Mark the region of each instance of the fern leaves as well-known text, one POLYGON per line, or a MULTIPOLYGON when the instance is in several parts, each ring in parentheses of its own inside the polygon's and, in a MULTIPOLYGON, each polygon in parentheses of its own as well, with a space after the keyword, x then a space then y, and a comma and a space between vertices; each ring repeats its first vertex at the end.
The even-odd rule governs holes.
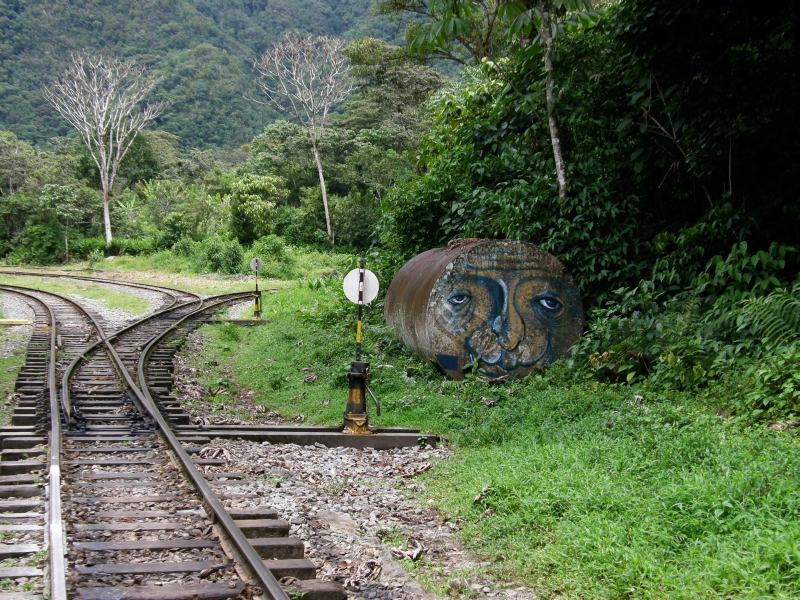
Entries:
POLYGON ((763 340, 778 344, 786 344, 800 340, 800 284, 795 284, 791 291, 784 289, 776 290, 766 296, 742 301, 742 313, 739 319, 739 330, 750 328, 752 333, 763 340))

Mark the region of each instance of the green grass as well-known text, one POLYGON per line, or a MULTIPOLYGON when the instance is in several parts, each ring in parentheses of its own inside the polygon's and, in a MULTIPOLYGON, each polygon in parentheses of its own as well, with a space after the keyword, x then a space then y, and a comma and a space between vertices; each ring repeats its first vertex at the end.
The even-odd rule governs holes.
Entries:
MULTIPOLYGON (((194 285, 193 280, 207 281, 240 282, 243 274, 248 280, 246 286, 251 286, 254 279, 254 272, 248 270, 246 266, 254 255, 248 251, 243 259, 244 273, 237 275, 205 275, 196 273, 196 266, 190 258, 177 256, 169 251, 143 256, 120 256, 111 261, 104 261, 96 271, 105 274, 115 271, 123 271, 126 276, 132 271, 138 271, 135 276, 147 273, 160 276, 169 275, 183 276, 187 285, 194 285)), ((285 247, 280 257, 259 256, 264 260, 263 278, 264 288, 285 285, 285 279, 318 278, 323 274, 332 270, 344 271, 353 260, 349 255, 332 252, 321 252, 285 247)), ((85 266, 82 262, 79 267, 85 266)))
MULTIPOLYGON (((26 350, 23 346, 11 352, 7 344, 13 343, 20 338, 22 334, 11 334, 12 328, 0 325, 0 427, 9 424, 13 410, 13 406, 7 403, 7 397, 12 393, 19 368, 25 362, 26 350)), ((1 310, 0 318, 4 318, 1 310)))
MULTIPOLYGON (((317 289, 310 289, 307 284, 299 288, 296 283, 263 296, 262 317, 270 322, 256 328, 238 328, 228 325, 208 325, 201 329, 216 341, 206 352, 202 367, 215 362, 233 369, 237 384, 257 392, 257 401, 271 411, 277 411, 290 418, 303 413, 310 422, 332 424, 340 422, 347 394, 347 380, 344 374, 354 359, 355 339, 355 307, 339 302, 341 280, 333 279, 326 283, 316 280, 317 289), (310 321, 334 304, 341 313, 339 322, 329 326, 310 321), (303 378, 312 373, 318 374, 318 379, 312 383, 304 383, 303 378)), ((424 389, 409 383, 405 373, 419 373, 438 382, 438 378, 415 358, 400 348, 384 326, 365 330, 363 357, 370 361, 375 372, 373 387, 381 402, 402 410, 388 411, 381 417, 371 417, 371 422, 382 425, 407 424, 410 418, 417 419, 414 410, 408 410, 416 399, 436 394, 437 385, 424 389), (376 342, 385 346, 376 353, 376 342), (390 362, 386 352, 394 349, 390 362)), ((200 381, 205 387, 213 385, 220 373, 211 373, 200 381)), ((373 319, 380 314, 380 308, 367 308, 373 319)), ((244 316, 253 315, 250 309, 244 316)))
MULTIPOLYGON (((261 257, 265 263, 264 271, 281 271, 290 273, 293 277, 314 277, 332 269, 343 270, 350 262, 352 258, 348 255, 329 252, 309 251, 286 246, 280 258, 261 257)), ((162 251, 148 255, 129 256, 125 255, 104 261, 93 270, 102 271, 117 270, 126 271, 153 271, 168 274, 198 275, 195 263, 188 257, 178 256, 170 251, 162 251)), ((77 263, 63 268, 87 269, 88 263, 77 263)), ((249 251, 243 261, 245 268, 251 254, 249 251)))
MULTIPOLYGON (((796 432, 779 432, 716 416, 743 391, 735 386, 708 389, 701 397, 672 391, 644 392, 638 401, 633 387, 575 383, 563 363, 546 374, 498 387, 473 378, 461 383, 445 381, 434 370, 401 347, 382 323, 382 305, 367 308, 363 357, 373 365, 372 386, 383 407, 383 416, 370 415, 372 424, 416 427, 446 437, 456 448, 456 456, 423 475, 420 501, 431 500, 457 528, 465 544, 491 564, 489 571, 499 580, 531 584, 541 598, 611 599, 626 598, 792 598, 800 596, 800 446, 796 432)), ((309 268, 304 283, 265 281, 278 292, 264 295, 263 317, 271 321, 255 329, 213 324, 202 328, 212 342, 191 356, 197 366, 209 371, 199 379, 204 388, 249 389, 256 392, 255 402, 290 418, 302 413, 310 423, 340 423, 348 386, 344 374, 354 356, 355 308, 341 299, 340 280, 319 278, 324 260, 309 268), (319 376, 312 384, 302 381, 311 372, 319 376)), ((231 278, 108 269, 97 273, 210 293, 249 288, 252 283, 231 278)), ((452 574, 418 563, 409 566, 417 579, 444 594, 452 574)), ((247 417, 227 393, 205 398, 218 414, 247 417)), ((340 266, 345 271, 347 257, 325 257, 340 266)))
MULTIPOLYGON (((715 414, 731 397, 713 388, 701 398, 671 391, 649 392, 638 402, 633 388, 571 383, 563 364, 546 375, 497 387, 474 379, 462 383, 446 382, 427 365, 403 350, 380 323, 381 306, 369 308, 363 348, 374 370, 372 386, 383 405, 383 416, 370 418, 373 424, 411 426, 444 436, 458 447, 456 456, 424 475, 423 500, 432 499, 448 519, 458 524, 463 542, 491 563, 490 571, 498 578, 533 585, 540 597, 593 598, 795 598, 800 596, 800 448, 797 435, 742 425, 715 414)), ((237 329, 218 325, 202 328, 212 339, 197 364, 213 371, 206 376, 209 386, 222 369, 233 384, 255 390, 257 402, 288 417, 303 413, 307 422, 339 423, 346 399, 345 371, 353 357, 354 309, 340 300, 339 281, 316 289, 288 287, 264 298, 264 317, 273 321, 261 327, 237 329), (308 371, 320 375, 314 383, 302 383, 308 371)), ((447 575, 432 571, 417 575, 435 586, 446 586, 447 575)))
POLYGON ((800 537, 798 485, 800 478, 800 447, 794 437, 738 429, 678 398, 655 399, 648 412, 626 405, 624 392, 549 388, 519 399, 531 408, 514 433, 496 445, 464 448, 457 459, 441 466, 428 480, 430 495, 451 519, 463 519, 462 536, 479 542, 475 548, 493 562, 498 575, 518 577, 545 590, 559 589, 576 598, 796 597, 800 591, 800 537), (476 504, 472 501, 487 485, 490 489, 476 504))
POLYGON ((120 310, 135 314, 140 314, 149 310, 150 306, 148 301, 138 296, 91 282, 77 281, 71 281, 54 278, 42 278, 26 276, 14 276, 5 271, 0 273, 0 283, 27 287, 44 290, 64 295, 75 294, 89 299, 101 301, 107 309, 120 310))
POLYGON ((110 261, 105 261, 97 267, 102 270, 147 271, 158 271, 164 273, 186 273, 192 269, 189 258, 177 256, 170 251, 162 251, 151 255, 129 256, 119 256, 110 261))

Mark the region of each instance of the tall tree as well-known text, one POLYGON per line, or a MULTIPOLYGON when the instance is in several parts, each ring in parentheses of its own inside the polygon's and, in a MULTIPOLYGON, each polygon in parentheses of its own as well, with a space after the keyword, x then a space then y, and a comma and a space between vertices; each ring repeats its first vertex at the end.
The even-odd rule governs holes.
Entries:
POLYGON ((319 140, 332 107, 345 100, 352 90, 352 83, 349 73, 349 65, 342 51, 345 44, 343 40, 329 36, 303 36, 296 32, 288 32, 282 41, 267 49, 255 67, 262 77, 258 82, 271 105, 295 118, 305 129, 310 141, 317 167, 322 195, 328 236, 333 237, 327 194, 319 150, 319 140))
POLYGON ((503 71, 501 55, 511 48, 520 51, 532 66, 536 62, 543 66, 545 74, 545 99, 548 124, 561 201, 567 196, 568 185, 566 163, 562 147, 560 127, 556 109, 556 83, 553 59, 557 37, 566 26, 588 26, 596 22, 597 15, 591 8, 594 0, 377 0, 382 11, 388 13, 407 12, 427 17, 428 22, 421 26, 418 21, 413 21, 409 30, 412 49, 439 57, 463 62, 457 49, 461 48, 478 61, 490 59, 515 92, 523 94, 503 71))
POLYGON ((47 215, 64 228, 64 235, 65 258, 68 263, 70 259, 69 240, 71 230, 83 220, 91 218, 91 214, 96 208, 96 194, 84 186, 44 184, 39 196, 40 209, 43 214, 47 215))
POLYGON ((0 197, 12 195, 24 186, 31 172, 36 169, 39 158, 31 145, 18 139, 16 135, 10 132, 0 130, 0 197))
POLYGON ((420 136, 429 128, 424 107, 428 98, 445 84, 448 78, 426 64, 424 59, 403 48, 389 44, 381 40, 368 37, 350 41, 343 51, 350 63, 355 81, 355 91, 336 116, 336 126, 358 131, 383 129, 391 131, 392 139, 390 147, 397 151, 417 150, 420 136))
POLYGON ((71 56, 71 63, 60 79, 44 90, 44 96, 64 118, 68 120, 78 131, 98 169, 102 191, 106 244, 110 244, 112 240, 109 201, 109 197, 123 159, 140 130, 164 111, 169 104, 160 102, 140 108, 140 104, 161 79, 146 75, 146 69, 130 61, 124 61, 110 55, 92 53, 85 51, 71 56))

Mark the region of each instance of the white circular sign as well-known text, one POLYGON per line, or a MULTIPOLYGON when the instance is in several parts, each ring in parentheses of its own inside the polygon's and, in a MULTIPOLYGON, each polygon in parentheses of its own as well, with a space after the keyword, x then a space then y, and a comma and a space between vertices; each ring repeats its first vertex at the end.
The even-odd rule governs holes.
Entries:
POLYGON ((253 258, 250 262, 250 268, 255 271, 260 271, 263 267, 263 261, 259 258, 253 258))
MULTIPOLYGON (((345 277, 343 283, 344 293, 349 300, 354 303, 358 303, 359 297, 359 269, 353 269, 345 277)), ((365 269, 364 274, 363 297, 364 304, 369 304, 377 297, 379 289, 379 283, 375 274, 370 271, 365 269)))

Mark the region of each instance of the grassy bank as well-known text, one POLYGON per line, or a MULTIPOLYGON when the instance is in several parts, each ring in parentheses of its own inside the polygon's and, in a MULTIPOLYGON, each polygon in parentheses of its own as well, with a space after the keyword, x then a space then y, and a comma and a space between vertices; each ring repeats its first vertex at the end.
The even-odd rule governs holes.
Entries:
MULTIPOLYGON (((16 327, 0 326, 0 426, 7 425, 10 421, 13 405, 7 400, 13 391, 18 371, 25 359, 27 333, 16 327)), ((6 318, 0 305, 0 319, 6 318)))
MULTIPOLYGON (((282 246, 278 254, 273 256, 257 253, 248 253, 243 260, 244 273, 226 274, 198 272, 197 264, 188 258, 166 251, 145 255, 115 257, 92 264, 85 262, 75 262, 55 268, 27 267, 4 267, 0 269, 0 281, 22 281, 19 277, 5 280, 3 275, 16 270, 71 274, 88 277, 115 279, 175 288, 204 295, 213 295, 254 289, 254 272, 246 270, 250 259, 257 255, 265 261, 259 281, 261 289, 286 287, 292 279, 307 278, 318 278, 332 271, 342 272, 353 261, 351 256, 344 254, 319 252, 282 246)), ((94 286, 81 284, 77 292, 89 298, 104 299, 83 292, 94 293, 94 286)), ((75 289, 75 284, 66 281, 64 289, 75 289)))
MULTIPOLYGON (((457 448, 455 457, 422 476, 426 485, 413 493, 437 506, 472 550, 491 563, 489 569, 497 579, 531 584, 542 598, 797 598, 800 594, 800 442, 796 433, 729 418, 726 409, 744 392, 733 375, 725 387, 709 387, 699 394, 577 381, 564 363, 544 374, 498 387, 474 377, 460 383, 446 381, 429 366, 406 351, 382 324, 382 306, 367 308, 363 356, 373 366, 373 389, 382 403, 383 416, 371 416, 372 424, 416 427, 441 435, 457 448)), ((301 282, 274 280, 263 285, 277 291, 263 296, 264 325, 253 329, 211 324, 201 329, 210 342, 189 352, 207 403, 220 416, 250 417, 237 401, 238 392, 253 390, 255 403, 290 420, 302 415, 307 423, 338 424, 347 398, 345 373, 354 354, 355 308, 343 300, 338 279, 321 276, 325 269, 346 270, 348 257, 332 255, 318 262, 301 282)), ((252 283, 240 277, 194 276, 188 273, 114 270, 112 260, 98 274, 210 293, 249 288, 252 283)), ((419 579, 445 589, 450 575, 414 562, 419 579)), ((0 361, 0 369, 13 381, 13 364, 0 361)))
MULTIPOLYGON (((411 426, 442 435, 459 447, 456 457, 427 474, 423 498, 433 500, 473 550, 490 561, 496 577, 532 584, 543 597, 594 598, 793 598, 800 595, 800 444, 797 435, 727 419, 724 406, 738 389, 710 389, 700 397, 670 391, 642 392, 630 387, 572 383, 564 364, 541 376, 499 387, 474 379, 461 383, 448 382, 397 344, 380 321, 381 306, 371 307, 365 334, 365 357, 374 367, 373 387, 383 406, 383 416, 371 418, 374 424, 411 426)), ((352 359, 354 340, 353 308, 341 302, 338 280, 286 287, 264 298, 264 316, 272 322, 260 327, 244 329, 218 325, 202 328, 211 340, 197 360, 206 389, 222 385, 256 391, 255 402, 290 419, 302 413, 307 422, 331 424, 340 421, 346 395, 345 371, 352 359)), ((235 413, 235 401, 222 395, 207 398, 222 412, 235 413)))
POLYGON ((24 340, 27 336, 21 332, 13 333, 11 327, 0 327, 0 426, 9 425, 14 406, 9 402, 9 398, 13 391, 18 371, 25 360, 26 350, 24 340))

